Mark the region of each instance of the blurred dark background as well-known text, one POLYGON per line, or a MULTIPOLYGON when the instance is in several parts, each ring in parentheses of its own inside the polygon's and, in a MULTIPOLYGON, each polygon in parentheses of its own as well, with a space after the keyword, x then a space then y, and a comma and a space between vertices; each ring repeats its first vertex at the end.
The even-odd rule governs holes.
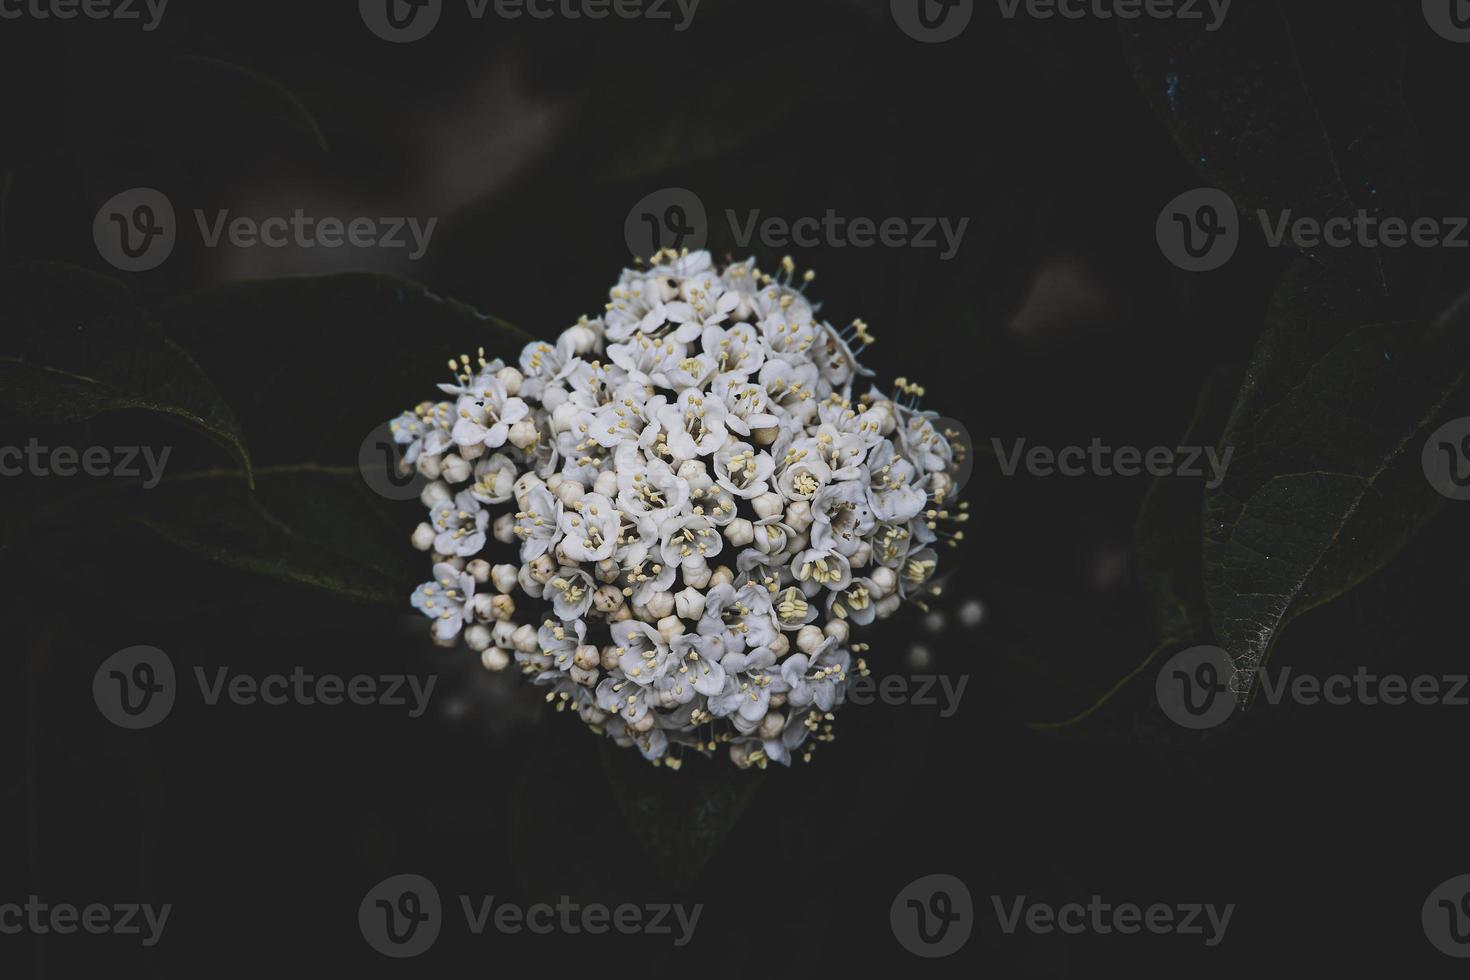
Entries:
MULTIPOLYGON (((1270 248, 1249 219, 1234 258, 1212 273, 1182 272, 1159 252, 1154 219, 1180 192, 1224 185, 1240 202, 1331 209, 1301 120, 1221 109, 1293 103, 1280 80, 1297 77, 1343 170, 1334 179, 1395 214, 1463 214, 1470 150, 1461 121, 1470 50, 1430 31, 1417 4, 1238 3, 1218 36, 1181 24, 1003 17, 986 2, 955 41, 926 45, 904 35, 881 0, 703 0, 688 30, 645 20, 476 21, 451 2, 433 35, 406 45, 373 37, 350 4, 171 2, 156 31, 116 22, 0 20, 0 254, 11 306, 7 352, 29 362, 83 352, 95 374, 147 372, 161 336, 190 355, 234 414, 259 479, 211 495, 178 475, 239 469, 218 441, 145 409, 46 411, 46 388, 10 375, 3 444, 175 446, 163 486, 143 492, 111 480, 5 478, 1 900, 173 902, 165 940, 150 950, 122 937, 0 936, 0 976, 178 976, 342 968, 370 976, 479 968, 644 976, 792 976, 820 970, 1021 977, 1395 968, 1429 978, 1455 968, 1424 939, 1419 908, 1431 888, 1470 869, 1458 760, 1470 707, 1262 706, 1203 736, 1172 727, 1152 702, 1152 668, 1083 723, 1058 729, 1170 640, 1138 561, 1148 478, 1004 476, 983 451, 965 495, 974 514, 928 614, 909 608, 869 638, 876 670, 969 676, 953 717, 921 705, 848 707, 812 765, 748 774, 717 763, 656 772, 602 745, 509 674, 488 675, 471 652, 433 650, 406 602, 422 556, 406 547, 419 504, 329 496, 291 468, 350 470, 371 427, 426 396, 464 334, 436 320, 443 304, 378 280, 304 279, 259 288, 246 280, 367 272, 402 278, 545 337, 598 310, 624 263, 629 208, 664 187, 693 189, 710 213, 710 248, 774 266, 785 250, 736 246, 722 214, 969 218, 960 250, 819 247, 791 251, 831 321, 870 323, 880 384, 905 375, 928 388, 925 405, 964 422, 977 444, 1170 446, 1219 438, 1288 270, 1303 261, 1349 276, 1333 259, 1270 248), (362 941, 354 914, 368 887, 402 871, 427 875, 445 895, 705 904, 694 942, 679 950, 660 937, 446 935, 416 963, 383 960, 362 941), (126 733, 102 719, 87 692, 102 660, 135 643, 163 648, 179 668, 439 675, 426 716, 380 707, 208 707, 187 696, 157 729, 126 733), (1113 902, 1236 904, 1226 942, 1207 949, 1199 937, 1000 935, 989 896, 1084 902, 1096 893, 1113 902), (190 212, 399 216, 439 219, 427 250, 204 248, 190 212), (909 881, 934 872, 959 876, 975 897, 981 925, 964 950, 942 961, 912 958, 889 931, 889 903, 909 881), (119 273, 97 253, 92 217, 115 193, 157 187, 181 216, 178 245, 157 269, 119 273), (67 330, 85 317, 107 321, 109 344, 67 330), (57 262, 125 282, 125 295, 80 276, 57 262)), ((1452 502, 1402 519, 1417 528, 1350 592, 1289 624, 1273 654, 1306 671, 1462 672, 1467 506, 1452 502)), ((1415 256, 1363 286, 1363 303, 1428 320, 1467 284, 1456 262, 1415 256)))

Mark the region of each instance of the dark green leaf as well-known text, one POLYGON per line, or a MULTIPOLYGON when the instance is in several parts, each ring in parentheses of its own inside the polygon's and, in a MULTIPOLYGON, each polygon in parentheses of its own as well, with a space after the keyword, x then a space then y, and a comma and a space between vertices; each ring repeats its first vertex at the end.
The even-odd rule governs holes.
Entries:
POLYGON ((422 400, 441 397, 434 385, 450 378, 446 360, 485 348, 487 357, 502 355, 512 364, 530 335, 509 324, 433 293, 417 283, 385 275, 352 273, 337 275, 248 281, 221 285, 169 303, 155 311, 170 335, 225 381, 224 394, 238 407, 243 427, 262 461, 289 462, 305 460, 346 465, 356 460, 359 444, 375 427, 422 400))
POLYGON ((169 340, 136 304, 127 288, 117 281, 77 268, 56 264, 26 264, 0 272, 0 406, 10 414, 30 423, 73 422, 124 409, 138 409, 178 418, 209 436, 237 459, 248 477, 252 465, 236 417, 203 371, 187 353, 169 340))
MULTIPOLYGON (((1352 217, 1362 210, 1373 216, 1418 217, 1419 139, 1402 99, 1403 9, 1387 4, 1287 4, 1278 1, 1234 5, 1218 31, 1203 31, 1197 22, 1153 19, 1130 20, 1124 28, 1125 45, 1139 85, 1190 164, 1206 180, 1229 193, 1239 208, 1264 209, 1273 223, 1288 209, 1294 218, 1352 217)), ((1354 246, 1343 248, 1310 247, 1304 253, 1342 273, 1358 277, 1382 294, 1400 285, 1409 250, 1354 246)))
POLYGON ((1303 260, 1283 280, 1221 443, 1236 450, 1223 484, 1205 495, 1203 563, 1205 588, 1216 642, 1230 654, 1238 669, 1251 670, 1265 663, 1281 631, 1300 613, 1338 597, 1388 562, 1432 515, 1442 500, 1421 473, 1420 446, 1464 384, 1470 365, 1470 314, 1462 297, 1439 318, 1417 320, 1303 260))
POLYGON ((422 571, 415 552, 405 546, 404 528, 394 521, 386 504, 363 484, 357 469, 331 469, 309 466, 260 469, 253 493, 238 473, 215 470, 172 477, 152 489, 130 486, 86 491, 38 513, 38 522, 134 524, 146 528, 194 556, 271 579, 321 590, 350 599, 403 605, 422 571))

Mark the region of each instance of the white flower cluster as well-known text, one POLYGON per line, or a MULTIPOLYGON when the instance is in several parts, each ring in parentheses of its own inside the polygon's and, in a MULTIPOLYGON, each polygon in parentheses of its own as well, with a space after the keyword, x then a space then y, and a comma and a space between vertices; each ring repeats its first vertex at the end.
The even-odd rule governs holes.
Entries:
POLYGON ((955 467, 965 448, 916 405, 923 390, 899 379, 900 401, 872 389, 854 398, 858 378, 870 375, 855 354, 873 341, 861 320, 840 331, 817 317, 788 258, 774 277, 745 262, 718 269, 707 252, 663 252, 639 270, 624 270, 600 319, 582 319, 552 343, 530 343, 516 366, 464 356, 449 363, 456 380, 439 386, 448 398, 424 403, 390 423, 404 462, 430 481, 420 496, 430 515, 413 533, 414 546, 434 554, 433 580, 414 591, 411 604, 431 619, 434 641, 452 647, 461 637, 492 671, 517 662, 561 709, 573 708, 591 728, 675 768, 685 747, 707 754, 724 742, 738 766, 811 757, 812 743, 831 739, 832 714, 853 674, 867 672, 849 633, 932 589, 938 539, 960 539, 937 525, 967 518, 962 503, 951 516, 955 467))

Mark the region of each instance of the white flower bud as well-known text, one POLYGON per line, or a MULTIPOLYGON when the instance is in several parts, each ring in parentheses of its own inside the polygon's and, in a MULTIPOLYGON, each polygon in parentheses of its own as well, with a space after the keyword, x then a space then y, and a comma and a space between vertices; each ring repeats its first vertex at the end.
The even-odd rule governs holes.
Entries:
POLYGON ((895 592, 878 601, 875 605, 875 612, 877 617, 881 619, 887 618, 897 611, 902 601, 900 596, 895 592))
POLYGON ((753 429, 750 434, 749 439, 752 444, 759 447, 763 447, 771 445, 776 439, 779 433, 779 427, 775 426, 765 428, 753 429))
POLYGON ((609 558, 598 562, 594 570, 594 574, 598 581, 605 583, 615 583, 621 575, 621 569, 616 560, 609 558))
POLYGON ((418 456, 416 464, 417 472, 425 478, 432 481, 440 477, 443 464, 442 457, 425 453, 418 456))
POLYGON ((520 568, 517 574, 517 585, 531 598, 541 599, 546 588, 544 583, 533 577, 530 562, 520 568))
POLYGON ((520 475, 513 485, 513 493, 520 510, 526 510, 528 506, 528 497, 531 491, 537 487, 543 485, 543 481, 532 472, 527 472, 520 475))
POLYGON ((606 470, 598 474, 594 482, 594 491, 611 499, 615 499, 618 493, 617 475, 614 470, 606 470))
POLYGON ((467 562, 464 556, 452 555, 444 557, 438 560, 453 567, 458 571, 463 571, 467 562))
POLYGON ((489 569, 489 579, 497 591, 506 594, 513 593, 517 582, 518 570, 517 566, 510 564, 497 564, 489 569))
POLYGON ((566 478, 561 472, 555 472, 548 476, 545 481, 545 486, 555 495, 559 488, 566 478))
POLYGON ((570 667, 569 675, 574 682, 586 687, 592 687, 597 683, 599 676, 598 672, 594 669, 589 669, 574 664, 570 667))
POLYGON ((653 712, 646 712, 638 721, 629 723, 629 728, 641 734, 652 730, 655 724, 655 718, 653 712))
POLYGON ((582 410, 578 405, 570 402, 565 402, 555 408, 551 415, 552 429, 554 433, 559 434, 570 430, 575 423, 582 410))
POLYGON ((692 620, 698 620, 703 614, 705 603, 704 594, 696 588, 686 587, 675 596, 675 606, 677 614, 682 618, 692 620))
POLYGON ((411 538, 412 547, 421 551, 429 551, 436 537, 434 529, 427 522, 421 522, 415 529, 411 538))
POLYGON ((849 558, 850 567, 854 569, 862 568, 868 565, 872 558, 872 550, 871 543, 867 540, 862 540, 857 549, 849 558))
POLYGON ((525 450, 534 445, 538 437, 538 433, 535 423, 529 417, 515 423, 511 426, 508 438, 509 442, 518 448, 525 450))
POLYGON ((566 542, 559 542, 555 550, 556 560, 561 565, 576 568, 581 566, 581 562, 572 558, 566 553, 564 546, 566 542))
POLYGON ((634 614, 630 604, 624 603, 606 617, 609 624, 632 619, 634 614))
POLYGON ((876 592, 875 598, 880 599, 892 594, 897 585, 897 576, 893 569, 881 565, 872 569, 868 575, 876 592))
POLYGON ((946 473, 939 472, 931 474, 929 491, 933 499, 937 502, 947 501, 956 491, 954 480, 946 473))
POLYGON ((586 493, 585 488, 580 482, 573 480, 564 480, 554 491, 557 497, 568 507, 574 508, 586 493))
POLYGON ((574 656, 575 663, 580 667, 589 670, 594 670, 599 667, 601 661, 600 652, 595 645, 582 645, 577 647, 574 656))
POLYGON ((522 373, 516 367, 508 366, 497 372, 496 377, 504 387, 508 396, 515 396, 519 393, 523 379, 522 373))
POLYGON ((659 619, 656 625, 659 633, 665 643, 671 643, 675 637, 681 635, 686 631, 686 627, 678 617, 670 615, 659 619))
POLYGON ((680 567, 684 582, 687 586, 697 589, 704 589, 709 583, 713 572, 702 557, 694 556, 683 560, 680 567))
POLYGON ((728 566, 720 565, 714 569, 708 583, 708 587, 712 587, 723 584, 733 584, 734 578, 734 574, 728 566))
POLYGON ((883 399, 874 402, 870 407, 870 411, 877 413, 880 421, 880 434, 884 436, 890 436, 898 425, 893 403, 889 400, 883 399))
POLYGON ((513 634, 518 627, 516 623, 505 621, 497 621, 491 625, 492 637, 496 647, 509 648, 513 645, 513 634))
POLYGON ((845 620, 835 618, 826 623, 823 629, 824 635, 829 638, 836 638, 838 646, 846 646, 850 636, 850 624, 845 620))
POLYGON ((625 599, 622 590, 613 584, 604 584, 597 589, 593 596, 593 606, 599 613, 610 614, 622 607, 625 599))
MULTIPOLYGON (((768 647, 771 651, 778 659, 785 656, 790 651, 790 642, 786 633, 782 632, 777 634, 776 639, 768 644, 768 647)), ((773 706, 776 702, 772 701, 773 706)))
POLYGON ((444 457, 441 469, 441 475, 449 484, 460 484, 466 482, 472 474, 472 467, 469 461, 458 455, 452 454, 444 457))
POLYGON ((511 663, 511 656, 506 650, 498 646, 494 646, 486 649, 481 656, 481 662, 485 669, 498 672, 505 669, 511 663))
POLYGON ((515 523, 514 515, 510 513, 505 513, 496 517, 492 525, 492 532, 495 540, 507 544, 516 542, 517 537, 514 531, 515 523))
POLYGON ((703 461, 696 459, 691 459, 681 463, 676 472, 677 476, 691 483, 697 483, 708 479, 707 469, 703 461))
POLYGON ((744 518, 735 518, 724 529, 724 536, 729 543, 736 547, 742 547, 751 544, 754 539, 754 529, 752 523, 744 518))
POLYGON ((472 461, 477 459, 483 455, 486 451, 486 447, 481 443, 474 443, 467 446, 461 446, 457 447, 459 453, 464 459, 472 461))
POLYGON ((477 558, 468 562, 466 566, 465 571, 472 576, 476 583, 483 584, 490 580, 491 567, 487 561, 477 558))
POLYGON ((517 627, 512 637, 512 642, 516 650, 523 653, 532 653, 537 650, 539 643, 537 629, 528 623, 517 627))
POLYGON ((741 769, 748 769, 752 765, 750 757, 754 747, 745 742, 731 742, 729 752, 732 763, 741 769))
POLYGON ((786 509, 784 522, 794 531, 799 534, 805 533, 812 523, 812 517, 809 503, 803 500, 799 500, 791 503, 786 509))
POLYGON ((444 648, 453 648, 457 646, 459 642, 459 636, 457 634, 446 639, 439 636, 437 632, 431 628, 430 633, 431 642, 436 646, 444 648))
POLYGON ((653 615, 655 620, 660 620, 671 615, 674 611, 675 601, 672 593, 668 591, 661 591, 656 593, 647 601, 647 607, 653 615))
POLYGON ((487 593, 480 593, 473 596, 470 600, 470 605, 473 616, 478 623, 487 623, 497 618, 492 603, 493 597, 487 593))
POLYGON ((509 594, 498 594, 493 596, 491 602, 494 618, 503 621, 509 621, 515 612, 515 601, 509 594))
POLYGON ((787 696, 783 693, 774 693, 770 696, 769 703, 769 709, 778 709, 784 707, 787 703, 787 696))
POLYGON ((762 720, 758 729, 758 733, 762 739, 771 740, 780 736, 785 726, 785 718, 780 711, 770 710, 762 720))
POLYGON ((543 585, 549 581, 556 571, 557 566, 551 557, 544 554, 534 559, 526 566, 529 570, 530 577, 543 585))
POLYGON ((796 645, 799 650, 810 655, 815 652, 825 639, 822 630, 811 624, 804 626, 797 632, 796 645))
POLYGON ((583 324, 576 324, 563 331, 561 338, 570 338, 573 351, 576 355, 583 355, 594 350, 598 342, 598 337, 595 331, 583 324))
POLYGON ((491 647, 492 638, 490 629, 483 625, 473 624, 465 628, 465 638, 467 646, 473 651, 481 652, 491 647))
POLYGON ((420 493, 420 502, 426 507, 432 510, 439 505, 452 499, 453 494, 448 485, 439 480, 434 480, 426 485, 420 493))
POLYGON ((602 670, 612 670, 616 669, 622 654, 618 653, 618 649, 616 644, 610 643, 602 649, 602 670))
POLYGON ((752 506, 759 519, 766 519, 781 515, 785 508, 785 499, 777 492, 768 492, 755 497, 751 502, 752 506))

